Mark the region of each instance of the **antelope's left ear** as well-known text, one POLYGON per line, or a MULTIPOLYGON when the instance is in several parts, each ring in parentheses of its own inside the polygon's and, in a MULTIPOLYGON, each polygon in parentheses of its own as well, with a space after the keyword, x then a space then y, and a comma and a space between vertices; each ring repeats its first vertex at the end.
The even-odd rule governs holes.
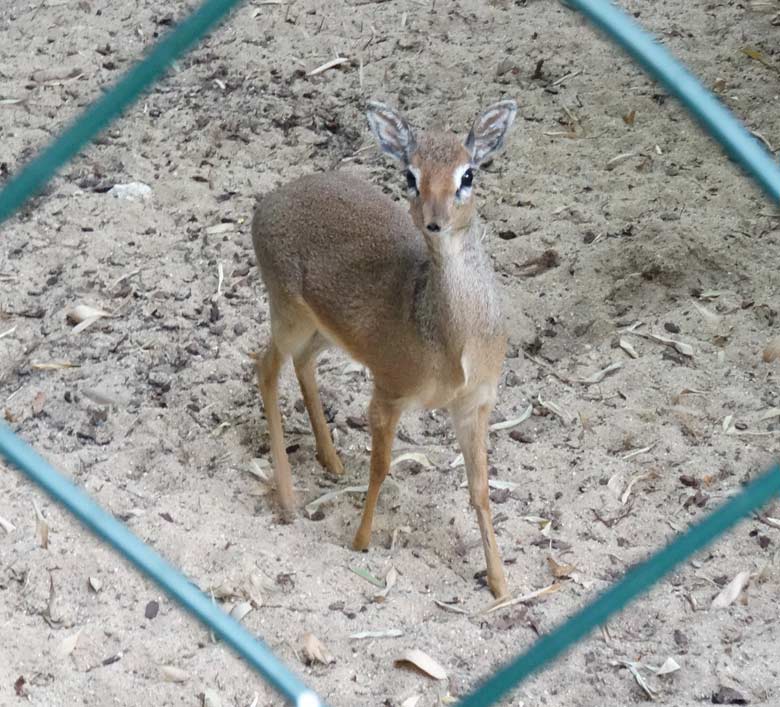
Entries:
POLYGON ((488 160, 503 147, 508 132, 514 121, 517 111, 517 103, 512 100, 505 100, 494 104, 483 111, 477 118, 465 142, 465 146, 470 153, 473 164, 478 166, 488 160))

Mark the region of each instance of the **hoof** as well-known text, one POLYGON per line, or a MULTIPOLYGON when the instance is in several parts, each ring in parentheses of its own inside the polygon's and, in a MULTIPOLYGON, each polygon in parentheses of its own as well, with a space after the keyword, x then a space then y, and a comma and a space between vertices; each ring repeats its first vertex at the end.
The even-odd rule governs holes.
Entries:
POLYGON ((319 463, 329 473, 336 476, 342 476, 344 473, 344 467, 337 453, 334 450, 331 454, 327 454, 318 452, 316 456, 319 463))
POLYGON ((370 533, 364 533, 359 530, 358 531, 354 538, 352 545, 353 550, 363 552, 367 551, 369 547, 370 543, 370 533))

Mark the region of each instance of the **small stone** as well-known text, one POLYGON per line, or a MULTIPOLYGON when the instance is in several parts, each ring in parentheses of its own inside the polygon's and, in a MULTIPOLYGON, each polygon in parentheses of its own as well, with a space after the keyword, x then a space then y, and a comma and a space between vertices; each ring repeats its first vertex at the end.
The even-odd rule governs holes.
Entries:
POLYGON ((247 326, 241 322, 239 322, 234 325, 233 329, 235 336, 240 336, 244 334, 247 330, 247 326))
POLYGON ((524 444, 529 444, 534 442, 534 438, 527 433, 521 430, 515 429, 510 432, 509 435, 510 438, 515 441, 524 444))
POLYGON ((144 613, 146 619, 152 620, 158 615, 159 607, 159 603, 153 600, 147 603, 144 613))
POLYGON ((515 387, 520 385, 521 381, 518 375, 512 370, 507 372, 505 379, 505 383, 507 387, 515 387))
POLYGON ((676 324, 672 322, 664 322, 664 328, 667 332, 675 334, 680 334, 680 327, 676 324))
POLYGON ((712 704, 731 705, 745 705, 749 703, 748 699, 734 688, 724 686, 720 686, 717 692, 713 693, 711 700, 712 704))

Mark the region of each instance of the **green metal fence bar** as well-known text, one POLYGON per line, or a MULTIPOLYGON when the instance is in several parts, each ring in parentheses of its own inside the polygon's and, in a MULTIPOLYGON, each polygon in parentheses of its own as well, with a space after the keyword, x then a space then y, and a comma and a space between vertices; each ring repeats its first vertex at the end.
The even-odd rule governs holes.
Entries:
POLYGON ((776 204, 780 204, 780 167, 763 147, 719 101, 679 62, 660 44, 622 11, 607 0, 565 0, 565 4, 577 9, 621 47, 654 78, 682 102, 687 109, 721 145, 731 157, 741 165, 763 188, 776 204))
POLYGON ((323 707, 320 699, 283 665, 267 647, 217 606, 182 574, 141 541, 122 524, 96 504, 90 497, 61 475, 33 450, 10 431, 5 424, 0 423, 0 455, 43 489, 56 501, 62 505, 99 537, 108 543, 229 645, 263 676, 266 681, 296 707, 323 707))
POLYGON ((547 635, 541 638, 528 650, 510 662, 459 703, 457 707, 488 707, 515 688, 525 679, 544 665, 555 659, 653 585, 678 564, 700 550, 743 518, 763 505, 774 496, 780 495, 780 466, 776 466, 750 484, 737 496, 723 505, 704 520, 673 541, 665 548, 628 572, 622 580, 547 635))
POLYGON ((203 4, 162 39, 145 58, 128 71, 113 87, 87 109, 52 143, 19 172, 0 193, 0 224, 19 208, 24 202, 36 193, 53 177, 57 170, 71 159, 156 81, 163 76, 170 64, 217 25, 242 0, 205 0, 203 4))

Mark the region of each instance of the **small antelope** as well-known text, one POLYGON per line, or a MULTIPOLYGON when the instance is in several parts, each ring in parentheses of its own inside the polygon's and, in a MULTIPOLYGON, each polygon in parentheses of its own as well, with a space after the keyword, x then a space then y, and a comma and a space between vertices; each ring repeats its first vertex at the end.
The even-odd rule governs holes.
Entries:
POLYGON ((372 371, 374 387, 368 413, 372 439, 369 488, 353 547, 363 551, 369 546, 375 506, 390 464, 393 437, 402 412, 411 406, 448 409, 464 456, 471 503, 476 510, 487 564, 488 585, 496 597, 507 596, 507 584, 494 532, 489 502, 486 442, 489 417, 507 344, 492 268, 481 242, 483 231, 475 211, 473 182, 476 170, 502 147, 518 107, 509 99, 488 107, 477 119, 465 140, 444 132, 415 133, 403 117, 383 103, 369 102, 367 121, 382 150, 404 166, 409 213, 374 186, 343 171, 304 176, 260 198, 252 224, 253 244, 270 304, 271 341, 256 363, 259 385, 268 424, 276 485, 283 510, 289 515, 295 502, 278 401, 278 378, 285 360, 291 356, 316 440, 316 459, 332 474, 344 473, 320 403, 314 369, 317 354, 335 344, 372 371))

